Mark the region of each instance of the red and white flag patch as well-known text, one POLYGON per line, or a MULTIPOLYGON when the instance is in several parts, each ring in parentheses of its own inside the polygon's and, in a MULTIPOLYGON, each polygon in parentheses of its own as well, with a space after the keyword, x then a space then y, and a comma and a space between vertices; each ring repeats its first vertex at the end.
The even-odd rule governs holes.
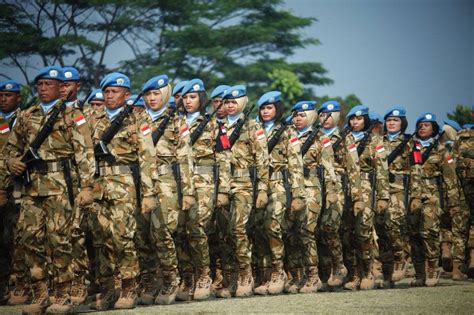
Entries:
POLYGON ((380 145, 376 147, 377 154, 378 152, 379 154, 385 151, 384 145, 380 145))
POLYGON ((75 117, 74 120, 77 125, 77 126, 81 126, 82 124, 86 123, 86 121, 83 115, 82 115, 75 117))
POLYGON ((145 136, 151 132, 151 129, 149 125, 147 124, 145 125, 142 127, 141 126, 141 131, 144 136, 145 136))
POLYGON ((262 140, 265 139, 265 134, 264 130, 260 129, 261 130, 257 130, 255 134, 256 135, 256 139, 258 140, 262 140))
POLYGON ((326 138, 322 140, 321 143, 324 148, 325 148, 331 145, 331 140, 328 138, 326 138))
POLYGON ((5 125, 0 125, 0 134, 4 134, 10 131, 9 125, 7 124, 3 124, 5 125))
POLYGON ((351 144, 347 146, 348 151, 352 153, 353 152, 357 150, 357 148, 356 144, 351 144))
POLYGON ((183 138, 189 135, 190 133, 188 126, 183 126, 180 130, 180 136, 183 138))
POLYGON ((294 146, 299 144, 300 143, 298 137, 294 137, 290 139, 290 143, 294 146))
POLYGON ((448 154, 447 159, 448 164, 450 164, 454 162, 454 160, 452 156, 450 154, 449 156, 448 154))

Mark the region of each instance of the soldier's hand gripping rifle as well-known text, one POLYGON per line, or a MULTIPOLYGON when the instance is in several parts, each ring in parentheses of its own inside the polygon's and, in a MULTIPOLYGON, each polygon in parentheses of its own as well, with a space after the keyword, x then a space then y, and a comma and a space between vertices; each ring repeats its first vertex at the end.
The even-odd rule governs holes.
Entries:
POLYGON ((251 107, 245 110, 243 114, 243 117, 239 118, 234 130, 230 136, 229 137, 230 146, 231 148, 238 139, 239 139, 241 131, 243 127, 249 118, 250 114, 253 110, 255 108, 256 104, 254 103, 251 107))
POLYGON ((311 133, 310 133, 308 137, 303 144, 301 148, 301 155, 304 156, 314 142, 317 135, 320 129, 324 124, 331 116, 331 112, 330 111, 322 123, 315 122, 312 127, 313 129, 311 133))
POLYGON ((39 157, 38 150, 39 148, 47 138, 54 129, 54 125, 59 115, 66 107, 66 100, 71 96, 72 92, 70 91, 67 96, 65 100, 60 100, 59 106, 54 106, 50 116, 40 130, 29 146, 27 150, 20 160, 22 163, 26 164, 26 169, 24 173, 18 177, 22 178, 24 186, 27 186, 31 184, 31 177, 30 170, 34 165, 43 160, 39 157))
MULTIPOLYGON (((191 134, 190 137, 191 145, 195 145, 194 144, 199 138, 203 132, 206 126, 214 115, 216 114, 223 104, 223 102, 221 102, 219 106, 210 114, 206 112, 204 115, 204 119, 201 122, 191 134)), ((207 107, 208 103, 205 107, 207 107)))
POLYGON ((161 137, 164 133, 167 126, 169 122, 174 116, 177 110, 177 108, 175 107, 170 107, 169 110, 168 116, 165 117, 156 130, 152 133, 152 137, 154 145, 156 146, 157 143, 161 137))
POLYGON ((351 129, 348 124, 343 130, 341 134, 341 137, 334 142, 332 146, 333 147, 333 151, 336 152, 339 148, 341 144, 352 129, 351 129))
POLYGON ((374 127, 375 127, 375 123, 371 123, 370 126, 366 132, 365 131, 364 137, 360 142, 358 146, 357 147, 357 152, 359 156, 363 153, 370 137, 371 132, 374 127))
POLYGON ((402 153, 404 148, 407 144, 416 134, 418 130, 418 128, 416 131, 409 135, 405 134, 405 137, 403 141, 388 155, 387 160, 389 166, 401 153, 402 153))
POLYGON ((276 145, 278 144, 283 133, 290 124, 291 123, 287 123, 287 118, 282 118, 280 122, 281 126, 280 127, 275 133, 268 141, 268 153, 270 154, 276 145))

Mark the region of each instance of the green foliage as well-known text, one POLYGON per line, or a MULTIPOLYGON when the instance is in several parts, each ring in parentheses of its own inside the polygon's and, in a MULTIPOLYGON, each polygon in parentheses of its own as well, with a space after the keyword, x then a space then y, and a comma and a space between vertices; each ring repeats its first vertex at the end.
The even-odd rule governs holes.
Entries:
POLYGON ((303 95, 303 86, 296 75, 292 72, 287 70, 280 69, 276 69, 267 75, 272 82, 270 86, 272 90, 279 90, 284 96, 285 111, 289 111, 293 105, 297 102, 299 96, 303 95))
POLYGON ((453 120, 457 122, 462 126, 465 124, 470 124, 474 123, 474 121, 471 116, 471 107, 459 104, 458 104, 453 112, 447 114, 448 118, 453 120))

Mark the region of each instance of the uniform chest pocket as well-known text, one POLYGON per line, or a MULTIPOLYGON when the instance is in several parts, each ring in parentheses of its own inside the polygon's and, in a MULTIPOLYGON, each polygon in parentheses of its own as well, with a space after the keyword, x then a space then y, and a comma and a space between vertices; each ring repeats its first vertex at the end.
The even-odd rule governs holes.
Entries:
POLYGON ((214 150, 214 141, 215 141, 212 137, 211 133, 204 132, 198 139, 193 146, 193 150, 195 154, 195 157, 199 157, 206 156, 213 154, 214 150))

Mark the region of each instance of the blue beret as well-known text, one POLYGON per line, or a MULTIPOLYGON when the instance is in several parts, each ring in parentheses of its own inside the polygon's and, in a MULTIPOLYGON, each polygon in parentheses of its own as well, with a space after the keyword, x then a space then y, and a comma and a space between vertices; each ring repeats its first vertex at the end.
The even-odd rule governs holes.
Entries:
POLYGON ((94 89, 89 95, 86 101, 89 103, 92 101, 96 100, 97 101, 104 101, 104 96, 101 89, 94 89))
POLYGON ((369 119, 374 122, 383 123, 384 120, 383 119, 381 115, 373 111, 369 111, 369 119))
POLYGON ((293 116, 291 115, 289 116, 285 119, 285 123, 286 125, 290 125, 292 124, 293 116))
POLYGON ((63 75, 62 68, 58 66, 49 66, 41 69, 40 69, 38 73, 34 79, 34 82, 36 82, 40 79, 50 79, 63 81, 63 75))
POLYGON ((260 107, 267 104, 271 104, 281 101, 281 92, 277 91, 271 91, 262 95, 259 99, 257 103, 257 106, 260 107))
MULTIPOLYGON (((126 102, 127 105, 132 105, 135 100, 139 96, 135 94, 129 97, 126 102)), ((136 102, 134 106, 140 106, 144 107, 145 105, 144 99, 141 96, 140 99, 136 102)))
POLYGON ((63 72, 63 81, 76 81, 80 80, 80 77, 79 72, 76 68, 72 67, 64 67, 62 68, 63 72))
POLYGON ((117 72, 114 72, 107 75, 101 80, 100 85, 101 89, 104 90, 105 88, 110 86, 115 87, 122 87, 130 89, 130 82, 129 78, 125 75, 121 73, 117 72))
POLYGON ((292 112, 294 111, 298 112, 305 111, 314 110, 316 107, 316 102, 314 101, 300 101, 293 106, 291 110, 292 112))
POLYGON ((352 108, 346 116, 348 118, 350 118, 352 116, 357 116, 368 115, 369 113, 369 109, 367 106, 363 105, 357 105, 352 108))
POLYGON ((21 90, 21 84, 14 80, 6 80, 0 82, 0 91, 3 92, 20 92, 21 90))
POLYGON ((223 96, 224 99, 234 99, 246 96, 246 87, 243 85, 237 85, 229 88, 223 96))
POLYGON ((172 97, 168 100, 170 101, 168 102, 171 107, 176 107, 175 99, 172 97))
POLYGON ((173 89, 172 94, 174 97, 177 93, 181 93, 184 87, 189 81, 182 81, 177 84, 176 85, 173 89))
POLYGON ((223 97, 226 91, 230 89, 231 87, 227 85, 219 85, 212 91, 211 95, 211 99, 215 98, 216 97, 223 97))
POLYGON ((187 82, 187 84, 183 87, 182 91, 182 95, 184 95, 191 92, 196 92, 205 91, 205 89, 203 81, 200 79, 196 78, 187 82))
POLYGON ((470 129, 474 127, 474 124, 464 124, 463 127, 463 129, 470 129))
POLYGON ((436 115, 428 112, 421 115, 417 118, 416 123, 417 124, 421 122, 436 122, 436 115))
POLYGON ((450 119, 447 119, 442 122, 445 122, 443 123, 452 127, 458 132, 463 128, 455 121, 450 119))
POLYGON ((168 85, 169 81, 169 79, 167 75, 163 74, 163 75, 156 76, 148 80, 142 87, 142 92, 145 92, 149 90, 155 90, 159 89, 168 85))
POLYGON ((385 120, 389 117, 406 117, 406 110, 404 107, 400 106, 394 106, 387 111, 384 116, 384 120, 385 120))
POLYGON ((341 107, 338 101, 331 101, 327 101, 322 104, 318 111, 318 114, 322 112, 324 113, 340 111, 341 107))

